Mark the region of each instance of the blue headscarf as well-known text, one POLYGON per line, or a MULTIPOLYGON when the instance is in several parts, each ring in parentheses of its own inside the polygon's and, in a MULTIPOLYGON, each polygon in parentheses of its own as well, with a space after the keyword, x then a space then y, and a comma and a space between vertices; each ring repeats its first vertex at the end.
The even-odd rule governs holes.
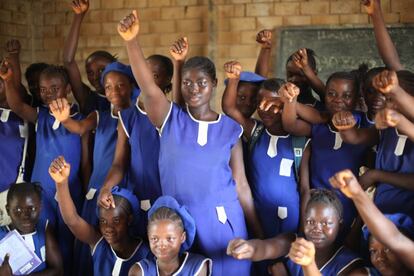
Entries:
MULTIPOLYGON (((255 73, 247 71, 242 71, 240 74, 239 81, 255 83, 260 84, 267 79, 255 73)), ((227 78, 224 82, 226 86, 228 82, 228 79, 227 78)))
MULTIPOLYGON (((395 224, 396 227, 405 235, 412 240, 414 240, 414 225, 412 219, 408 216, 404 214, 398 213, 394 214, 385 214, 386 217, 395 224)), ((365 241, 367 242, 369 241, 369 237, 371 234, 367 226, 365 224, 362 228, 362 234, 365 241)))
POLYGON ((131 66, 123 64, 124 63, 118 62, 114 62, 107 65, 101 75, 101 84, 104 88, 104 80, 106 75, 110 72, 117 72, 125 75, 131 80, 134 85, 133 84, 133 89, 131 93, 131 99, 134 103, 139 94, 140 94, 140 89, 133 75, 132 69, 131 66))
POLYGON ((185 206, 180 206, 178 202, 174 198, 170 196, 160 196, 154 203, 148 212, 148 217, 149 219, 156 210, 162 207, 165 207, 173 210, 180 216, 183 223, 184 229, 186 233, 186 240, 181 246, 181 252, 188 250, 193 244, 196 232, 196 227, 195 222, 193 218, 189 213, 185 206))

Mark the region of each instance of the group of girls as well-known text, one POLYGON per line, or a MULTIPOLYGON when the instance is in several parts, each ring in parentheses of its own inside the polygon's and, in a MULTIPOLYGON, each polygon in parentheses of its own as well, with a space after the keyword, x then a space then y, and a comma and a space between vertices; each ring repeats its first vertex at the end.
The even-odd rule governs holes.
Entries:
MULTIPOLYGON (((261 47, 255 72, 243 71, 240 62, 230 61, 223 66, 227 79, 222 101, 223 115, 210 108, 210 99, 217 85, 216 68, 210 59, 199 56, 188 58, 189 42, 185 36, 174 42, 170 49, 172 60, 159 54, 144 58, 140 44, 139 16, 135 10, 118 23, 118 33, 125 42, 130 66, 118 62, 114 56, 104 51, 95 51, 86 60, 85 67, 92 89, 83 82, 75 57, 82 21, 89 8, 89 0, 75 0, 72 4, 74 15, 64 47, 64 67, 40 63, 31 65, 26 72, 28 92, 21 83, 18 40, 11 40, 6 46, 9 56, 0 67, 1 145, 0 170, 2 174, 0 200, 1 238, 15 228, 43 262, 35 271, 39 275, 371 275, 408 275, 413 270, 414 202, 413 174, 414 144, 413 112, 410 107, 414 101, 414 73, 404 70, 386 29, 379 0, 362 1, 373 22, 378 49, 386 67, 367 70, 366 66, 347 72, 334 72, 324 84, 318 77, 315 54, 311 49, 302 48, 293 53, 286 62, 286 80, 268 78, 272 33, 268 30, 259 31, 256 40, 261 47), (375 186, 373 202, 364 190, 375 186), (367 108, 359 105, 361 98, 367 108), (68 97, 72 93, 77 103, 68 97)), ((1 257, 0 275, 13 275, 10 260, 14 253, 1 257)))

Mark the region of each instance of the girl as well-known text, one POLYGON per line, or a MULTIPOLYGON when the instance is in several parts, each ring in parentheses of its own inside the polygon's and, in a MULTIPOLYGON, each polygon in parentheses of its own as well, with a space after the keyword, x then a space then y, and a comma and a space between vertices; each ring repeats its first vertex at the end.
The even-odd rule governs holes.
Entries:
MULTIPOLYGON (((412 233, 413 230, 412 225, 406 217, 403 221, 401 215, 392 215, 394 218, 384 216, 364 191, 351 171, 347 170, 343 170, 331 177, 330 182, 333 187, 340 190, 340 191, 349 198, 352 199, 361 217, 366 224, 366 226, 372 235, 386 250, 391 252, 404 263, 406 267, 412 271, 414 271, 414 256, 412 253, 414 249, 414 242, 408 237, 413 237, 412 233), (410 224, 409 232, 401 233, 398 229, 396 223, 391 220, 398 218, 398 224, 410 224)), ((386 269, 392 267, 383 267, 385 272, 386 269)), ((371 242, 371 246, 375 246, 375 244, 371 242)), ((394 273, 391 275, 399 275, 394 273)), ((373 252, 375 257, 375 252, 373 252)), ((373 263, 375 264, 375 259, 373 263)))
MULTIPOLYGON (((281 118, 282 102, 280 101, 276 112, 270 111, 265 112, 257 105, 258 114, 262 122, 246 117, 236 104, 237 90, 241 69, 240 63, 234 61, 225 63, 224 68, 228 78, 228 83, 223 95, 222 106, 223 111, 243 126, 243 134, 249 144, 248 165, 248 172, 256 207, 266 238, 272 237, 285 232, 296 232, 299 224, 299 199, 298 186, 295 177, 295 159, 292 138, 283 128, 281 118)), ((271 97, 280 99, 278 92, 282 82, 275 79, 269 79, 263 82, 258 94, 257 100, 260 104, 263 98, 271 97)))
POLYGON ((101 74, 106 66, 110 63, 117 61, 116 57, 105 51, 96 51, 88 56, 85 62, 85 68, 87 76, 89 82, 96 91, 93 91, 85 84, 82 81, 79 68, 75 60, 75 56, 79 39, 81 24, 89 8, 89 0, 76 0, 72 2, 72 7, 74 14, 72 23, 69 32, 68 37, 64 45, 64 51, 63 55, 64 65, 68 72, 74 95, 80 107, 82 114, 87 115, 95 110, 103 111, 110 110, 110 103, 105 97, 105 90, 101 83, 101 74))
MULTIPOLYGON (((55 240, 54 232, 48 221, 44 222, 39 220, 40 214, 43 210, 41 202, 42 190, 38 183, 15 183, 10 185, 9 191, 7 195, 7 200, 6 209, 11 221, 10 225, 6 226, 0 228, 0 239, 4 238, 9 231, 16 229, 22 236, 29 247, 39 258, 43 262, 30 275, 62 275, 63 273, 61 256, 56 239, 55 240)), ((11 256, 18 253, 9 252, 11 256)))
POLYGON ((410 84, 414 79, 414 74, 409 74, 403 71, 396 72, 385 70, 373 78, 373 85, 376 91, 383 93, 387 99, 387 108, 391 109, 379 113, 376 117, 376 126, 383 129, 379 131, 373 128, 365 129, 357 129, 353 127, 354 123, 353 119, 349 115, 345 114, 337 119, 336 123, 341 129, 340 133, 343 140, 348 143, 359 144, 378 145, 378 152, 375 166, 375 170, 368 170, 360 179, 361 183, 365 189, 376 184, 377 186, 374 201, 380 210, 385 213, 404 213, 414 218, 414 194, 412 180, 414 173, 412 166, 414 159, 414 144, 411 140, 407 138, 412 136, 412 125, 409 120, 403 117, 400 123, 392 122, 394 116, 384 116, 392 110, 400 111, 409 118, 411 111, 408 110, 407 103, 414 100, 414 98, 407 92, 414 91, 412 84, 410 84))
MULTIPOLYGON (((195 57, 188 60, 183 66, 181 91, 184 100, 188 108, 185 110, 169 102, 154 82, 146 65, 141 49, 137 40, 139 26, 136 10, 119 22, 118 31, 126 42, 129 59, 135 76, 142 90, 143 101, 150 120, 159 129, 160 137, 160 175, 163 194, 175 197, 182 204, 186 204, 193 216, 199 229, 197 243, 201 251, 213 259, 215 265, 213 269, 213 275, 237 274, 248 275, 250 270, 250 265, 249 261, 238 262, 224 255, 225 248, 229 239, 235 236, 247 237, 247 233, 243 215, 243 210, 252 229, 256 229, 259 225, 252 200, 249 185, 245 179, 241 144, 239 140, 241 133, 241 127, 228 117, 219 115, 210 109, 209 101, 217 83, 214 64, 207 58, 195 57), (199 178, 199 183, 193 184, 199 178)), ((261 233, 258 228, 254 233, 261 233)))
POLYGON ((128 232, 130 225, 139 213, 139 209, 138 202, 135 196, 130 192, 117 186, 113 188, 112 192, 114 201, 116 207, 112 209, 97 208, 99 220, 99 230, 89 224, 78 215, 68 189, 68 180, 70 173, 70 166, 61 155, 51 163, 49 170, 49 174, 56 183, 57 195, 60 209, 65 222, 76 238, 83 242, 88 244, 91 248, 94 267, 94 275, 127 275, 132 264, 148 256, 149 250, 143 243, 142 238, 133 238, 128 232))
POLYGON ((194 220, 184 206, 180 206, 176 200, 169 196, 161 196, 154 204, 148 212, 149 219, 148 228, 148 238, 151 250, 155 258, 146 259, 139 262, 132 267, 129 274, 130 276, 135 275, 191 275, 198 276, 211 275, 212 267, 212 261, 197 254, 187 252, 193 243, 196 232, 196 228, 194 220))
MULTIPOLYGON (((307 204, 306 211, 304 215, 304 237, 313 243, 316 249, 315 262, 322 275, 362 275, 357 273, 364 273, 362 259, 358 257, 350 251, 342 246, 337 242, 338 234, 342 225, 342 206, 335 194, 331 191, 324 189, 311 190, 310 198, 307 204)), ((292 243, 295 239, 295 234, 291 233, 285 233, 268 240, 248 240, 236 239, 231 241, 228 246, 227 252, 236 259, 250 259, 254 261, 279 258, 287 254, 292 243)), ((285 265, 289 275, 302 275, 302 271, 301 266, 288 260, 285 265)), ((283 274, 283 270, 281 266, 278 267, 281 269, 276 275, 287 275, 285 270, 283 274)))
MULTIPOLYGON (((81 173, 80 169, 82 166, 82 171, 89 166, 88 147, 87 149, 88 135, 80 136, 69 132, 58 120, 50 114, 50 109, 43 106, 36 108, 22 102, 12 82, 13 74, 10 68, 1 77, 5 79, 7 100, 12 110, 20 117, 32 123, 36 124, 36 154, 34 167, 32 177, 32 181, 40 182, 44 193, 42 200, 45 207, 42 217, 49 219, 51 223, 55 225, 64 262, 64 272, 70 274, 72 267, 73 243, 73 237, 69 230, 63 221, 58 211, 57 204, 55 197, 56 191, 55 186, 52 180, 46 172, 53 158, 59 154, 63 153, 72 164, 73 168, 73 173, 70 177, 69 181, 71 194, 74 199, 77 208, 80 210, 82 203, 82 193, 80 177, 81 173)), ((66 98, 71 91, 71 88, 67 74, 63 67, 55 66, 51 65, 42 71, 39 81, 40 87, 40 94, 43 102, 49 106, 53 101, 60 98, 66 98)), ((69 115, 75 119, 79 119, 83 117, 72 107, 69 115)))
MULTIPOLYGON (((290 83, 284 85, 281 89, 282 98, 284 102, 284 107, 282 115, 283 126, 285 130, 291 134, 301 136, 307 136, 312 138, 311 154, 309 167, 310 181, 311 188, 330 188, 328 181, 329 177, 335 172, 341 169, 350 168, 356 173, 361 166, 367 151, 367 146, 363 145, 356 146, 354 145, 343 143, 336 127, 330 122, 335 113, 342 111, 350 111, 354 110, 359 89, 359 85, 358 76, 353 73, 343 72, 338 72, 331 75, 328 79, 326 84, 325 103, 327 113, 320 114, 310 107, 297 103, 297 96, 299 93, 299 88, 290 83), (306 120, 311 121, 315 119, 321 119, 319 123, 309 123, 297 118, 297 113, 306 120), (316 116, 310 115, 306 112, 316 112, 316 116), (329 119, 328 123, 321 123, 325 120, 329 119)), ((344 214, 344 235, 348 230, 356 214, 355 209, 349 200, 339 194, 339 197, 346 210, 344 214)), ((356 119, 358 128, 362 118, 362 113, 358 112, 352 112, 356 119)))

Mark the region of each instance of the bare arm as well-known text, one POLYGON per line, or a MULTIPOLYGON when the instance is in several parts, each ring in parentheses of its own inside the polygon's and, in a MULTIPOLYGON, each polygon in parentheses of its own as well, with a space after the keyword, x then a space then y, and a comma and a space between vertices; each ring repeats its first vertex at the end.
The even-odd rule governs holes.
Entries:
POLYGON ((20 58, 20 54, 21 46, 19 40, 13 39, 6 42, 6 50, 8 53, 8 60, 10 64, 12 71, 14 74, 14 86, 20 89, 21 83, 21 75, 20 58))
POLYGON ((60 211, 63 219, 65 223, 77 239, 83 242, 89 244, 92 248, 101 237, 101 234, 91 225, 87 223, 84 219, 80 217, 77 211, 70 194, 68 180, 70 172, 70 165, 65 162, 64 158, 60 156, 53 161, 49 168, 49 173, 56 184, 57 197, 60 211))
POLYGON ((181 93, 181 85, 182 81, 181 76, 183 66, 189 50, 189 46, 187 37, 183 37, 174 42, 174 43, 170 48, 170 53, 173 58, 174 73, 173 74, 173 87, 172 91, 173 95, 173 101, 180 106, 185 107, 185 103, 181 93))
POLYGON ((93 153, 93 149, 91 149, 93 144, 92 138, 94 137, 90 130, 90 132, 89 132, 84 133, 81 137, 81 165, 79 174, 82 181, 82 190, 86 195, 89 183, 89 182, 92 172, 93 153))
POLYGON ((284 130, 290 133, 291 134, 299 136, 305 136, 310 137, 311 135, 311 125, 308 123, 302 120, 297 117, 296 106, 297 103, 295 99, 294 101, 290 103, 288 102, 284 104, 284 106, 282 114, 282 121, 284 130))
POLYGON ((300 223, 299 232, 303 232, 304 222, 302 218, 304 218, 304 215, 306 211, 306 206, 310 197, 310 183, 309 164, 311 153, 311 145, 307 145, 303 153, 299 170, 300 200, 300 219, 301 217, 300 223))
POLYGON ((145 109, 151 122, 157 127, 160 128, 164 122, 164 121, 167 116, 170 109, 170 103, 161 90, 156 84, 153 79, 153 77, 148 67, 141 48, 139 44, 139 38, 137 39, 139 28, 139 21, 135 10, 123 19, 122 19, 118 26, 118 32, 125 41, 130 64, 132 68, 134 76, 138 83, 141 90, 141 94, 145 109))
POLYGON ((373 23, 376 42, 379 53, 382 59, 385 64, 389 69, 398 71, 404 69, 401 63, 396 49, 386 28, 381 8, 381 4, 380 0, 363 0, 362 2, 364 5, 368 14, 371 18, 373 23))
POLYGON ((82 111, 84 111, 87 98, 89 91, 85 84, 83 84, 79 68, 75 60, 75 56, 77 49, 78 44, 81 25, 83 19, 87 12, 89 8, 89 0, 78 0, 72 2, 72 8, 74 12, 73 19, 72 23, 69 30, 69 33, 64 45, 63 54, 64 65, 68 72, 72 89, 74 96, 79 104, 82 111))
POLYGON ((46 258, 47 268, 42 271, 30 274, 32 276, 46 276, 63 275, 63 266, 62 257, 58 245, 58 243, 55 238, 53 229, 48 224, 46 231, 46 258))
POLYGON ((256 39, 256 40, 261 46, 255 69, 255 73, 264 77, 267 78, 269 71, 269 62, 271 58, 271 46, 272 34, 271 30, 262 30, 257 34, 256 39))
POLYGON ((241 113, 237 107, 237 88, 239 81, 240 74, 242 70, 240 63, 233 61, 231 62, 227 62, 224 66, 225 71, 228 78, 228 82, 225 88, 222 99, 222 108, 223 112, 232 118, 236 121, 243 126, 244 136, 250 139, 251 134, 255 124, 252 118, 247 118, 241 113))
POLYGON ((98 201, 99 205, 105 208, 110 208, 114 204, 111 192, 112 187, 119 184, 122 180, 124 176, 125 171, 130 161, 130 148, 127 137, 122 125, 121 120, 119 120, 117 129, 118 130, 117 142, 113 161, 110 169, 102 187, 99 194, 98 201))
POLYGON ((328 119, 327 114, 322 113, 320 112, 316 109, 311 106, 303 104, 297 102, 296 105, 296 111, 298 116, 303 120, 311 124, 316 124, 327 123, 328 119))
POLYGON ((10 107, 19 117, 32 123, 35 123, 37 120, 37 110, 24 102, 20 94, 14 84, 14 74, 9 67, 8 69, 6 61, 6 68, 3 66, 0 70, 0 76, 4 81, 7 101, 10 107), (5 72, 2 70, 8 70, 5 72))
POLYGON ((136 263, 132 265, 129 271, 128 276, 142 276, 142 271, 140 267, 140 266, 136 263))
POLYGON ((237 144, 233 148, 231 152, 230 166, 232 170, 233 176, 236 183, 236 189, 240 203, 244 212, 248 226, 253 232, 255 236, 259 238, 263 237, 263 231, 261 225, 257 216, 249 184, 245 175, 242 146, 240 139, 237 144))

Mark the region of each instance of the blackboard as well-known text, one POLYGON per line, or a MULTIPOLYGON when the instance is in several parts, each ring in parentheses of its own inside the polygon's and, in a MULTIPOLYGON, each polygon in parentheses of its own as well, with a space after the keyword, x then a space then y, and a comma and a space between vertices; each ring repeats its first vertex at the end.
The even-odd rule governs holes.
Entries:
MULTIPOLYGON (((300 48, 311 48, 316 52, 317 68, 319 76, 324 82, 330 74, 337 71, 347 71, 358 68, 358 64, 365 63, 370 67, 384 66, 377 50, 372 26, 360 27, 345 27, 341 26, 325 27, 290 27, 277 29, 277 45, 276 66, 275 70, 277 77, 285 79, 285 66, 287 58, 295 51, 300 48)), ((410 70, 414 70, 414 25, 406 25, 390 26, 388 30, 399 54, 401 62, 406 69, 410 70)))

